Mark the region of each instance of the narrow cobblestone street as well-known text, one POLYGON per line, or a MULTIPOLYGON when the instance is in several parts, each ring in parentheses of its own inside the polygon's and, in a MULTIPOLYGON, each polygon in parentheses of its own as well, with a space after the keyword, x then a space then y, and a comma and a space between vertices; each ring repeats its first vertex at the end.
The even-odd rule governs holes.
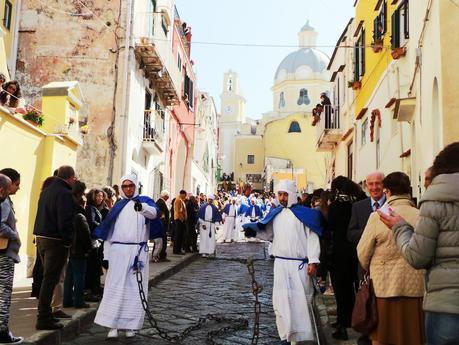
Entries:
MULTIPOLYGON (((249 326, 247 330, 233 331, 213 338, 217 344, 250 344, 252 339, 254 298, 251 292, 251 280, 245 264, 227 259, 244 259, 251 255, 255 260, 255 275, 258 282, 265 287, 259 296, 261 305, 259 344, 279 344, 275 322, 275 318, 271 303, 272 283, 272 260, 265 260, 265 243, 236 243, 232 244, 221 244, 217 246, 217 259, 200 258, 178 273, 154 286, 149 292, 149 305, 153 315, 158 321, 159 327, 173 336, 196 322, 200 317, 211 314, 234 318, 244 318, 248 320, 249 326)), ((156 331, 152 330, 146 318, 141 334, 132 339, 125 338, 124 333, 120 333, 119 339, 109 343, 114 344, 171 344, 158 336, 156 331)), ((107 344, 105 338, 107 331, 104 327, 94 326, 66 345, 95 344, 107 344)), ((193 332, 184 340, 182 344, 206 344, 207 333, 229 325, 210 321, 204 324, 203 328, 193 332)))

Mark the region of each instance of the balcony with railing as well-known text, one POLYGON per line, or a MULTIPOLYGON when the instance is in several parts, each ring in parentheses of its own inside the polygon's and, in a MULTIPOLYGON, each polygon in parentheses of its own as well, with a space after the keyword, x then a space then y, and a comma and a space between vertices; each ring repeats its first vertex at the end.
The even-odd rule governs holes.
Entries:
POLYGON ((176 87, 174 81, 174 66, 165 63, 164 57, 162 57, 157 45, 151 39, 143 36, 135 45, 135 56, 140 68, 144 70, 146 78, 149 79, 160 98, 164 106, 171 106, 179 102, 179 99, 176 87))
POLYGON ((146 150, 151 153, 162 153, 164 150, 164 142, 165 126, 164 111, 160 110, 145 110, 144 115, 143 138, 143 145, 146 150))
POLYGON ((316 128, 317 144, 317 151, 321 152, 332 151, 337 144, 341 140, 343 133, 343 125, 341 122, 340 107, 336 107, 331 105, 324 105, 320 113, 314 115, 314 124, 316 128))

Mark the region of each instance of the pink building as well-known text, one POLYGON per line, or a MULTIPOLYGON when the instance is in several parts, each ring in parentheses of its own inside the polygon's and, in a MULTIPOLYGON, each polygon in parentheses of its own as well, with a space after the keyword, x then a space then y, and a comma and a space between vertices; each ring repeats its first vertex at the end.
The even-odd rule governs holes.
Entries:
POLYGON ((186 23, 182 22, 176 10, 173 28, 173 34, 172 43, 173 55, 176 60, 181 76, 180 85, 177 85, 179 97, 179 102, 172 109, 169 127, 167 159, 167 171, 170 182, 170 189, 174 197, 182 188, 191 192, 191 165, 193 152, 195 125, 196 99, 196 79, 193 70, 193 64, 190 57, 191 43, 191 28, 187 27, 186 23))

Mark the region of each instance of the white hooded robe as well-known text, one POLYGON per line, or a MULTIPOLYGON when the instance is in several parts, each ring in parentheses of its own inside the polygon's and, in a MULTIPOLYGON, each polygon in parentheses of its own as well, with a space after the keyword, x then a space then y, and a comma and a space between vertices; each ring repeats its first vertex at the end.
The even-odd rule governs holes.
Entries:
MULTIPOLYGON (((94 322, 105 327, 121 329, 138 330, 143 327, 145 313, 142 307, 136 277, 132 268, 135 256, 138 254, 140 246, 114 243, 115 242, 133 243, 148 242, 149 232, 145 223, 145 218, 153 219, 158 216, 155 208, 142 202, 142 211, 138 212, 134 210, 135 201, 130 200, 121 211, 115 223, 113 232, 104 243, 104 259, 109 261, 109 267, 105 281, 103 297, 96 315, 94 322)), ((147 251, 141 250, 139 259, 143 264, 142 270, 144 293, 148 296, 149 263, 147 251)), ((122 181, 129 179, 125 177, 122 181)), ((135 178, 131 177, 134 182, 135 178)))

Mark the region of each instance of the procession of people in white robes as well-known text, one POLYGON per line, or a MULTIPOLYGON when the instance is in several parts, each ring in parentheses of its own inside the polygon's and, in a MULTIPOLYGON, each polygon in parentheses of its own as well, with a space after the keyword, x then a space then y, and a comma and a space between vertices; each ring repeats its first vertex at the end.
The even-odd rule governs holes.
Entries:
MULTIPOLYGON (((207 202, 201 205, 198 214, 198 227, 200 236, 199 253, 204 257, 215 254, 217 226, 223 223, 223 240, 229 242, 239 241, 243 235, 270 242, 270 252, 274 257, 273 307, 276 317, 276 323, 280 339, 292 343, 315 340, 310 308, 314 290, 311 277, 315 272, 315 265, 319 263, 320 247, 318 232, 308 227, 303 219, 291 207, 296 201, 297 192, 295 183, 291 181, 281 181, 278 186, 278 193, 284 193, 284 199, 279 195, 279 200, 271 200, 260 206, 254 198, 248 203, 246 198, 230 198, 221 213, 214 204, 215 195, 207 195, 207 202), (260 222, 266 225, 262 230, 250 235, 244 223, 257 227, 260 222)), ((148 221, 156 218, 158 210, 155 204, 140 202, 137 190, 137 182, 135 176, 124 176, 121 181, 122 206, 116 204, 108 218, 113 222, 110 226, 105 225, 104 259, 108 260, 109 267, 105 282, 104 294, 95 319, 95 323, 110 328, 109 338, 117 337, 119 329, 126 330, 126 336, 131 337, 143 326, 145 313, 140 300, 135 270, 139 270, 144 277, 149 277, 148 242, 151 237, 148 221), (133 193, 126 193, 125 189, 134 188, 133 193)), ((148 284, 144 284, 144 292, 147 296, 148 284)))

